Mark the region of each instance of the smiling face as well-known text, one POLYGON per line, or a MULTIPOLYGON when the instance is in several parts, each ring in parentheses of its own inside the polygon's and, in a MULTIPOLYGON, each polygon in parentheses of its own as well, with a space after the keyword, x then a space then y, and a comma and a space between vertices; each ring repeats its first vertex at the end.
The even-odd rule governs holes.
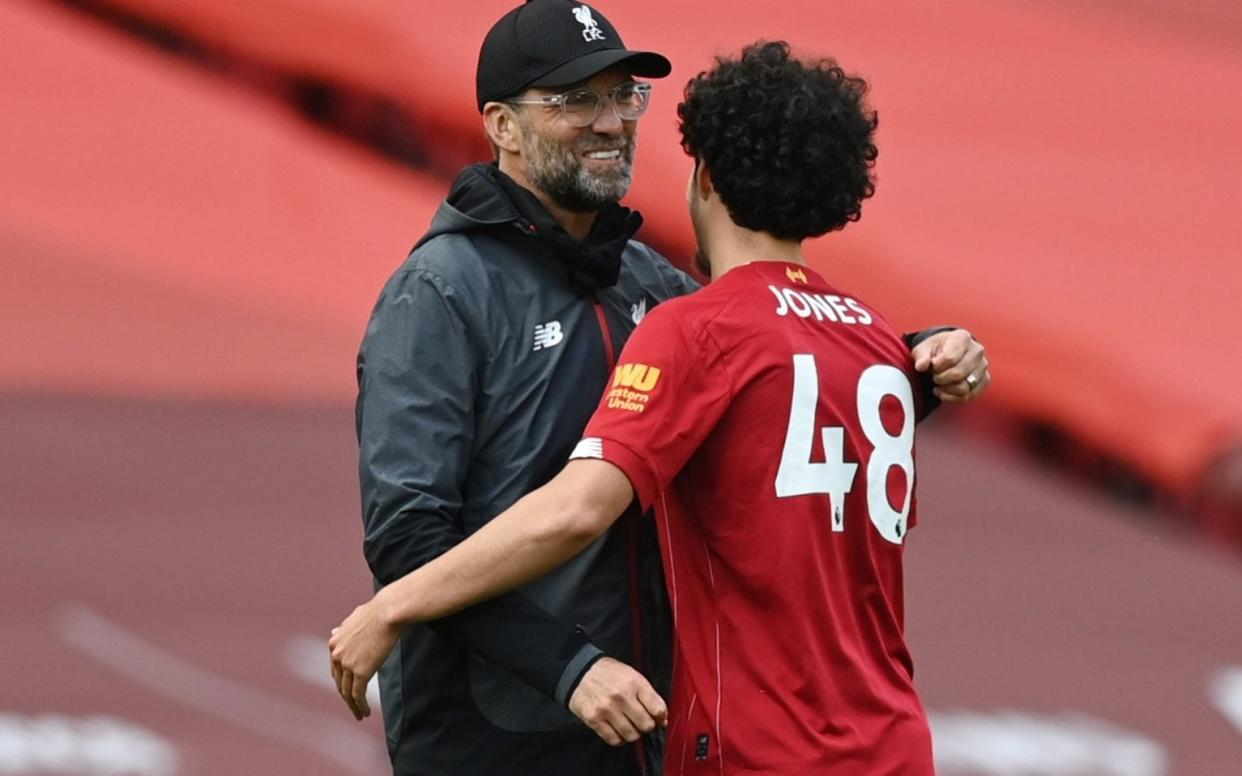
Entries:
MULTIPOLYGON (((575 213, 593 212, 608 204, 617 203, 627 192, 632 179, 632 169, 637 133, 637 121, 621 121, 610 101, 606 100, 593 124, 581 128, 569 126, 556 106, 523 105, 518 107, 516 119, 521 129, 520 154, 527 179, 560 207, 575 213)), ((527 93, 531 96, 552 95, 585 87, 605 96, 616 85, 629 80, 629 75, 617 68, 609 68, 581 84, 558 89, 532 89, 527 93)))

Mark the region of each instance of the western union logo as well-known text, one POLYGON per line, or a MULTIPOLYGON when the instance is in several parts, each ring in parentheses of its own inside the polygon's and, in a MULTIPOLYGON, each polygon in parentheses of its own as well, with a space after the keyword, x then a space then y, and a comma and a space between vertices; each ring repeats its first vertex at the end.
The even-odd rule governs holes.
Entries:
POLYGON ((661 369, 643 364, 623 364, 616 367, 612 384, 613 388, 630 388, 636 391, 649 392, 657 385, 661 373, 661 369))
POLYGON ((804 284, 808 283, 806 273, 802 269, 787 268, 786 273, 791 282, 798 282, 804 284))

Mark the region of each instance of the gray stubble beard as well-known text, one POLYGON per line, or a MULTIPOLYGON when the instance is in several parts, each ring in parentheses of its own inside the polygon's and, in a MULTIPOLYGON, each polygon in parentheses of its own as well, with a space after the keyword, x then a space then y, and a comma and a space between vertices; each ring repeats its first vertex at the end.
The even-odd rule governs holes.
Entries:
POLYGON ((566 210, 579 213, 594 212, 605 206, 619 202, 627 193, 632 181, 636 135, 623 137, 621 147, 612 138, 602 139, 598 136, 584 135, 567 148, 538 134, 528 124, 526 134, 529 139, 522 151, 528 161, 528 175, 532 183, 551 198, 555 203, 566 210), (614 175, 593 176, 581 164, 579 152, 589 144, 604 145, 610 148, 620 147, 625 168, 614 175))

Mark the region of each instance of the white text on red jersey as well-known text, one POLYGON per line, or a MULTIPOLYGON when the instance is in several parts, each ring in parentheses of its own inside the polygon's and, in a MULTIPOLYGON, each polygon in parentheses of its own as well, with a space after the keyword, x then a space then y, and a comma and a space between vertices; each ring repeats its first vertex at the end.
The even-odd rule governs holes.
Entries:
POLYGON ((811 293, 789 288, 778 288, 770 284, 768 287, 777 300, 776 314, 783 317, 792 314, 801 318, 814 318, 819 321, 825 321, 853 325, 859 324, 870 325, 873 319, 870 313, 857 301, 849 297, 841 297, 836 295, 811 293))

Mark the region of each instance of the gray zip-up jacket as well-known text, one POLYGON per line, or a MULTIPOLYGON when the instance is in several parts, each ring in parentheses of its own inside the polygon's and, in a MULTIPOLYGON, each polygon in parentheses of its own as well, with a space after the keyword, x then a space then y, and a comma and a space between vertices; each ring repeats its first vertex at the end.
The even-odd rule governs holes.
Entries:
MULTIPOLYGON (((645 313, 664 300, 693 291, 697 284, 631 235, 642 220, 619 206, 600 212, 594 233, 583 243, 568 237, 533 197, 489 164, 463 170, 427 234, 386 284, 373 312, 359 356, 357 418, 366 558, 379 585, 389 583, 449 549, 562 468, 603 392, 615 357, 645 313)), ((564 707, 579 678, 600 654, 608 654, 659 675, 662 668, 636 653, 636 643, 666 647, 669 637, 657 602, 663 594, 648 520, 631 514, 570 563, 520 590, 442 620, 409 628, 380 675, 384 715, 395 773, 460 776, 518 774, 638 774, 636 751, 607 747, 564 707)))

